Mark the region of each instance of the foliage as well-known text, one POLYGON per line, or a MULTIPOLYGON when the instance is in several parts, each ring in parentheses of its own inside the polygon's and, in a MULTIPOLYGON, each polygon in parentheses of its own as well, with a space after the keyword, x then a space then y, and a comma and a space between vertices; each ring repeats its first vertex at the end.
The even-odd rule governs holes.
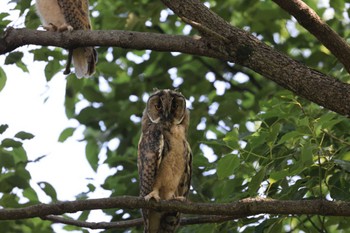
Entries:
MULTIPOLYGON (((147 97, 153 88, 179 88, 187 98, 191 111, 191 122, 189 137, 194 156, 191 200, 199 202, 227 202, 249 197, 261 196, 279 199, 301 199, 326 198, 332 200, 348 200, 350 188, 350 136, 347 130, 350 126, 349 120, 296 96, 257 74, 243 67, 213 59, 182 54, 127 50, 119 48, 101 48, 97 49, 99 54, 96 75, 89 79, 78 79, 72 74, 67 79, 65 107, 67 116, 78 120, 81 125, 85 126, 86 158, 95 171, 101 162, 118 169, 117 173, 106 179, 103 188, 112 191, 112 196, 125 195, 138 195, 138 181, 136 161, 138 140, 140 135, 140 121, 147 97), (108 143, 117 138, 121 142, 116 150, 111 150, 108 143), (89 105, 80 111, 75 108, 80 101, 88 101, 89 105), (106 151, 107 159, 100 162, 100 151, 106 151)), ((271 1, 244 0, 231 0, 221 1, 209 0, 211 9, 233 25, 247 30, 269 45, 311 67, 333 76, 345 82, 349 82, 349 75, 329 52, 311 35, 271 1)), ((130 1, 92 0, 91 5, 93 29, 120 29, 175 34, 193 35, 198 33, 184 24, 159 1, 130 1)), ((329 233, 349 229, 349 222, 339 217, 299 216, 257 216, 250 218, 218 224, 195 225, 182 228, 179 232, 283 232, 319 232, 321 228, 329 233)), ((3 139, 0 146, 0 207, 11 208, 38 203, 38 197, 30 185, 30 175, 26 169, 27 160, 26 153, 22 146, 22 140, 29 139, 34 135, 22 132, 9 139, 3 139), (29 200, 24 204, 19 203, 20 193, 29 200)), ((336 14, 326 22, 344 38, 348 38, 350 31, 346 17, 350 9, 344 0, 330 1, 331 7, 324 7, 318 1, 305 1, 321 16, 332 8, 336 14)), ((32 49, 34 61, 47 61, 45 72, 48 83, 54 74, 63 70, 66 57, 60 48, 43 48, 32 49)), ((50 223, 38 219, 0 222, 0 228, 8 232, 51 232, 50 223)), ((29 8, 29 1, 17 1, 16 7, 25 17, 25 27, 36 28, 40 25, 32 4, 29 8)), ((113 221, 123 220, 126 212, 130 220, 141 216, 138 210, 105 210, 106 214, 113 216, 113 221)), ((6 64, 15 64, 26 72, 26 65, 21 60, 23 52, 13 52, 6 59, 6 64)), ((52 185, 40 184, 44 191, 55 200, 56 194, 52 185)), ((59 141, 63 142, 74 133, 74 128, 63 129, 59 141)), ((0 67, 0 91, 6 82, 6 76, 0 67)), ((1 13, 1 30, 9 23, 6 19, 7 13, 1 13)), ((7 125, 0 125, 0 133, 6 130, 7 125)), ((87 219, 88 212, 81 215, 82 220, 87 219)), ((123 230, 107 230, 104 232, 123 232, 123 230)), ((68 226, 67 231, 77 229, 68 226)))

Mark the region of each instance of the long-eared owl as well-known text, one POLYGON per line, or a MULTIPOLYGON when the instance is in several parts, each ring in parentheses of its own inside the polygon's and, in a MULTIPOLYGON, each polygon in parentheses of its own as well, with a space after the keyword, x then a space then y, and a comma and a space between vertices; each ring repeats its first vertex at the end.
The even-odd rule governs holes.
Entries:
MULTIPOLYGON (((192 155, 190 147, 186 137, 189 124, 189 112, 186 107, 186 102, 185 98, 180 92, 166 89, 164 90, 158 90, 149 97, 142 119, 142 133, 138 147, 138 169, 140 181, 140 196, 145 198, 145 200, 155 199, 156 201, 173 199, 186 200, 190 189, 192 155)), ((180 220, 180 213, 176 212, 160 212, 152 210, 143 209, 142 213, 144 221, 144 232, 149 233, 174 232, 178 225, 180 220)))
MULTIPOLYGON (((44 28, 49 31, 54 31, 91 30, 91 27, 89 15, 89 5, 88 0, 36 0, 36 9, 44 28)), ((65 74, 70 73, 69 69, 71 57, 72 55, 73 64, 75 68, 75 72, 78 77, 89 76, 95 72, 95 66, 97 59, 97 55, 96 50, 92 47, 81 47, 70 51, 65 74)))

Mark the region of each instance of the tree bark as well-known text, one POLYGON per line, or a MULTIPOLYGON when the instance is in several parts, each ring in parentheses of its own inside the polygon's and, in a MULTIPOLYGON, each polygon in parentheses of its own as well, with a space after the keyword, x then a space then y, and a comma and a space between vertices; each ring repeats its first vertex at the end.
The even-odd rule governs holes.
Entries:
POLYGON ((129 49, 148 49, 158 51, 176 51, 201 56, 211 57, 236 63, 249 68, 289 90, 319 105, 346 116, 350 116, 350 85, 308 67, 273 49, 245 31, 232 26, 210 10, 197 0, 188 0, 185 5, 182 0, 163 0, 163 3, 173 10, 179 17, 199 30, 202 34, 202 38, 198 40, 190 37, 159 34, 121 31, 79 31, 58 33, 38 31, 23 29, 11 29, 6 31, 4 36, 0 40, 0 55, 9 52, 20 46, 28 44, 33 44, 46 46, 51 45, 66 48, 74 48, 80 46, 116 46, 129 49))
POLYGON ((335 216, 350 216, 350 202, 320 200, 280 200, 257 198, 249 198, 234 202, 222 204, 210 203, 197 203, 174 201, 146 201, 142 198, 129 196, 121 196, 117 197, 96 199, 61 202, 50 204, 40 204, 22 208, 12 209, 0 209, 0 220, 12 220, 38 217, 45 218, 50 215, 58 215, 80 211, 99 209, 110 209, 114 208, 131 209, 138 209, 143 208, 161 211, 174 211, 189 214, 203 215, 228 216, 232 216, 239 218, 261 214, 281 214, 300 215, 305 214, 312 215, 335 216))

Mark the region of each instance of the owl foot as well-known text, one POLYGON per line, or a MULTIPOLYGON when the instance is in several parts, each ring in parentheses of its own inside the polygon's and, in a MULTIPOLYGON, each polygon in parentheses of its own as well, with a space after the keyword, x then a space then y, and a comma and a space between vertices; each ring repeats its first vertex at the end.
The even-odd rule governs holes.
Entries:
POLYGON ((50 25, 44 26, 43 27, 44 29, 48 31, 56 32, 58 29, 59 28, 55 25, 51 23, 48 24, 50 25))
POLYGON ((74 28, 70 25, 65 23, 63 24, 59 27, 58 28, 59 33, 60 32, 67 31, 72 31, 73 29, 74 28))
POLYGON ((153 198, 158 202, 160 199, 159 192, 155 190, 153 191, 144 197, 146 201, 148 201, 152 198, 153 198))
POLYGON ((173 200, 182 201, 183 202, 187 201, 187 198, 183 196, 176 196, 178 197, 174 197, 173 200))

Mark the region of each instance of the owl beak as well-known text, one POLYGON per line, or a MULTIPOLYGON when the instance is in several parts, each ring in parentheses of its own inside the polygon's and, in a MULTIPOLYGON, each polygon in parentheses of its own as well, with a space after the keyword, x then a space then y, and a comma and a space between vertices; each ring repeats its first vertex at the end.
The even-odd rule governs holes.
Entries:
POLYGON ((169 119, 170 113, 170 109, 168 106, 166 109, 165 107, 164 115, 167 120, 169 119))

